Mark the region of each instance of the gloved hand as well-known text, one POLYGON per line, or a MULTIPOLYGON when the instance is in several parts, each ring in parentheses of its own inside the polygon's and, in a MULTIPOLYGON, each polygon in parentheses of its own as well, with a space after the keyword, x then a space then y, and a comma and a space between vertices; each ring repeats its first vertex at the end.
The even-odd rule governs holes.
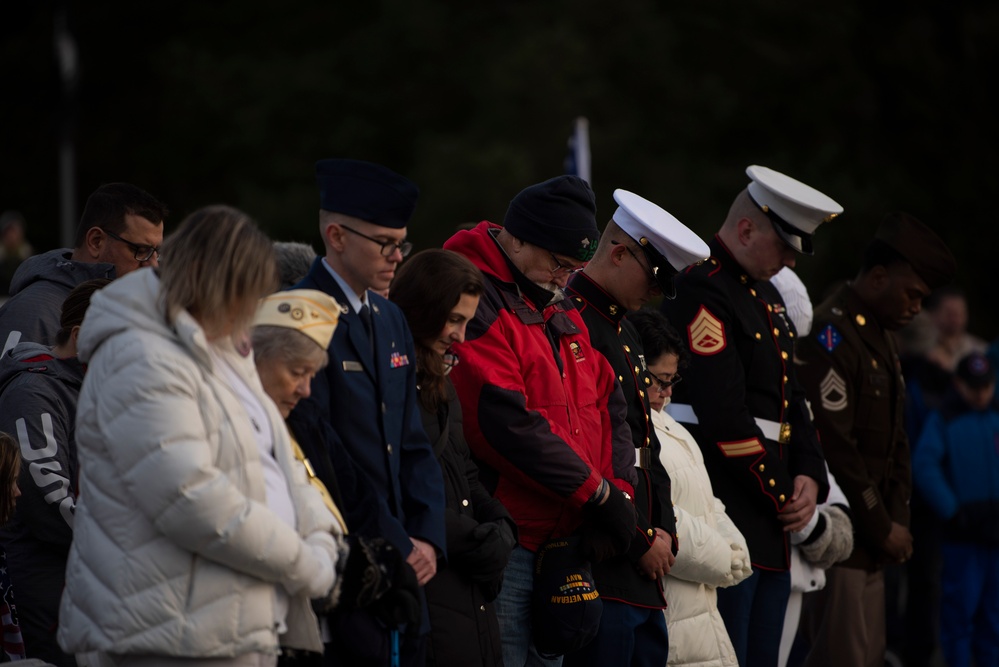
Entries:
POLYGON ((583 506, 584 520, 579 532, 581 537, 580 548, 584 556, 593 561, 599 562, 611 557, 627 552, 635 535, 637 519, 634 506, 615 485, 608 483, 609 492, 604 504, 591 503, 583 506))
POLYGON ((390 627, 397 627, 403 624, 418 624, 421 617, 419 589, 415 573, 398 550, 382 538, 369 538, 350 534, 346 539, 350 547, 350 554, 340 575, 343 583, 338 608, 345 610, 368 609, 390 627))
POLYGON ((506 521, 502 520, 494 522, 485 522, 475 527, 469 537, 476 542, 476 546, 461 555, 456 559, 465 573, 475 582, 488 582, 501 576, 509 560, 510 553, 516 544, 513 535, 512 531, 506 521))
POLYGON ((836 563, 846 559, 852 553, 854 544, 852 523, 850 517, 843 509, 836 505, 820 506, 818 511, 822 513, 821 520, 807 541, 800 545, 802 558, 820 569, 827 569, 836 563))

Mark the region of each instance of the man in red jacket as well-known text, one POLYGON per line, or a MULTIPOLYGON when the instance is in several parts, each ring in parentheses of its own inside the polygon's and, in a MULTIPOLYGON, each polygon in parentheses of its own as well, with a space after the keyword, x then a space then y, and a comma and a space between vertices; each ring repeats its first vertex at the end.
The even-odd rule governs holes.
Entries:
POLYGON ((471 230, 458 232, 444 247, 469 257, 486 275, 486 289, 463 343, 455 347, 462 361, 451 374, 462 404, 468 443, 482 464, 484 480, 509 510, 518 526, 520 541, 505 572, 504 586, 496 602, 506 665, 561 664, 561 657, 544 662, 535 648, 531 631, 531 599, 534 553, 547 539, 581 532, 584 555, 596 561, 627 551, 636 530, 636 518, 631 497, 636 481, 634 451, 626 421, 627 408, 609 363, 591 347, 585 323, 562 291, 568 279, 595 251, 598 239, 593 192, 577 177, 561 176, 527 188, 512 200, 502 227, 485 221, 471 230))

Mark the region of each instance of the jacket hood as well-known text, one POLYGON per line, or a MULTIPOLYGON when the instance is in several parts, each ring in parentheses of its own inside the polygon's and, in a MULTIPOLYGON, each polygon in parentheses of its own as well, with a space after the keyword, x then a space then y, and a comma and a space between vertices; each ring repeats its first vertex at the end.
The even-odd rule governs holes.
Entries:
POLYGON ((514 277, 503 252, 495 241, 494 233, 503 227, 487 221, 482 221, 472 229, 459 231, 443 244, 445 249, 457 252, 467 257, 484 273, 495 277, 504 282, 514 282, 514 277))
POLYGON ((9 293, 12 296, 35 282, 44 281, 54 282, 71 289, 85 281, 98 278, 114 279, 115 275, 114 265, 106 263, 89 263, 70 260, 73 250, 64 248, 51 251, 30 257, 20 264, 11 281, 9 293))
POLYGON ((34 342, 26 342, 17 345, 0 359, 0 390, 8 385, 14 378, 23 373, 30 372, 54 377, 67 384, 79 388, 82 384, 85 368, 76 357, 64 359, 59 359, 52 356, 52 348, 34 342))
POLYGON ((523 297, 538 305, 540 309, 564 300, 564 290, 552 292, 532 282, 522 273, 514 267, 512 262, 495 239, 495 234, 503 227, 487 221, 482 221, 473 229, 459 231, 444 244, 443 248, 463 254, 486 275, 508 284, 523 297))
POLYGON ((193 317, 185 311, 180 313, 173 324, 167 322, 165 308, 160 297, 160 279, 153 268, 144 268, 130 273, 94 294, 81 327, 77 345, 80 360, 87 364, 99 347, 107 340, 126 331, 141 331, 150 332, 164 338, 174 338, 207 363, 207 343, 204 333, 193 317))

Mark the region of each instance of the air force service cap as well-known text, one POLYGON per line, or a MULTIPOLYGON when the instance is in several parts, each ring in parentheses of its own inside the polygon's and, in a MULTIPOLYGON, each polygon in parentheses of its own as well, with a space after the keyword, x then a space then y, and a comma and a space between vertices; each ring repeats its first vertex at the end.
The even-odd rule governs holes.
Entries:
POLYGON ((407 226, 415 208, 419 190, 413 182, 385 167, 374 163, 350 159, 323 159, 315 164, 316 177, 320 192, 320 208, 326 211, 344 214, 384 227, 400 229, 407 226))
POLYGON ((753 165, 746 168, 746 174, 752 179, 747 189, 750 198, 758 208, 766 214, 772 222, 777 232, 787 244, 803 254, 813 255, 812 235, 819 225, 831 220, 843 212, 843 207, 826 195, 799 181, 766 167, 753 165))
POLYGON ((622 189, 616 189, 613 194, 618 207, 613 216, 613 221, 641 247, 648 261, 654 276, 664 295, 671 299, 676 296, 672 277, 690 265, 710 256, 710 249, 703 240, 664 209, 638 195, 622 189))

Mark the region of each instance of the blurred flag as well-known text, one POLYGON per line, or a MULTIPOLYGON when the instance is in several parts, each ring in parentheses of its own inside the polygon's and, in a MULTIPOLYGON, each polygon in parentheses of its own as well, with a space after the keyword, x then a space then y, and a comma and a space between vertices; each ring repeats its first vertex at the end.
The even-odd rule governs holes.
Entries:
POLYGON ((564 168, 567 175, 578 176, 592 186, 591 177, 591 166, 588 121, 585 117, 576 117, 574 129, 567 142, 567 152, 564 163, 564 168))

